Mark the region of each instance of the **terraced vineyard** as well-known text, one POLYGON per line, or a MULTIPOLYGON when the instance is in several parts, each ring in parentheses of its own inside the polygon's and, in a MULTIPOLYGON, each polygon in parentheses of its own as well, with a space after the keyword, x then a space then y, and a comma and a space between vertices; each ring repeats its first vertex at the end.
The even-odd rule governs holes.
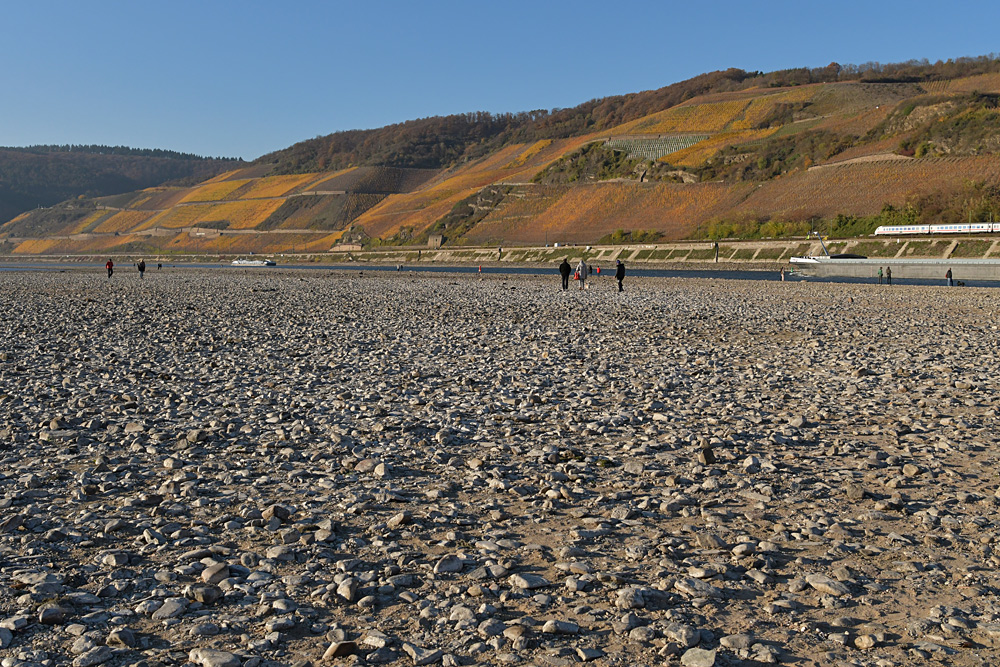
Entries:
POLYGON ((700 134, 691 134, 689 135, 673 135, 661 138, 617 138, 606 140, 605 145, 611 149, 625 152, 629 157, 656 160, 708 139, 708 135, 700 134))
POLYGON ((1000 74, 986 74, 946 81, 932 82, 921 84, 923 88, 932 93, 970 93, 974 92, 989 93, 1000 93, 1000 74))
POLYGON ((730 132, 721 132, 664 157, 665 161, 678 166, 698 166, 724 148, 729 146, 748 143, 761 140, 775 133, 777 130, 757 130, 730 132))
POLYGON ((822 86, 814 85, 781 92, 769 93, 753 98, 742 98, 703 103, 690 102, 623 125, 613 130, 612 135, 688 133, 715 133, 730 130, 745 130, 754 129, 768 117, 778 105, 804 102, 822 90, 822 86))
MULTIPOLYGON (((283 243, 316 250, 316 244, 332 243, 352 221, 393 194, 416 189, 438 174, 436 170, 414 170, 387 168, 356 168, 337 172, 262 177, 256 167, 228 172, 191 188, 160 188, 103 198, 88 206, 68 206, 48 216, 57 225, 52 229, 60 238, 19 240, 15 251, 24 253, 103 251, 114 247, 143 253, 161 246, 170 251, 224 252, 238 247, 241 252, 281 248, 283 243), (263 241, 245 232, 267 235, 280 231, 280 235, 263 241), (333 189, 344 194, 326 194, 333 189)), ((17 230, 26 225, 17 219, 5 226, 17 230)))
POLYGON ((208 182, 200 186, 195 188, 180 200, 182 203, 191 202, 203 202, 220 201, 228 199, 235 191, 250 183, 250 179, 234 179, 217 182, 208 182))
POLYGON ((504 167, 506 169, 514 169, 525 165, 530 160, 553 143, 551 139, 547 139, 539 141, 528 147, 513 160, 504 167))
POLYGON ((735 215, 762 213, 786 219, 808 219, 812 217, 830 217, 847 210, 857 215, 871 215, 878 212, 886 203, 901 205, 912 194, 954 188, 967 181, 1000 182, 1000 161, 991 156, 964 158, 928 158, 905 161, 865 162, 795 173, 785 178, 765 183, 733 210, 735 215))

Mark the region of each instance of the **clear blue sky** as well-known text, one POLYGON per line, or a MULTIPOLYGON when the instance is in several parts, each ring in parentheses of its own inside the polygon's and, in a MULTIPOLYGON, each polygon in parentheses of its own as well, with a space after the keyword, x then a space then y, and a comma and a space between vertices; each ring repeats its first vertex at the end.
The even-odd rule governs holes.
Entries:
POLYGON ((264 1, 31 0, 0 5, 0 63, 0 145, 63 144, 110 144, 252 159, 308 138, 341 130, 377 127, 416 118, 481 110, 495 112, 571 107, 593 98, 653 89, 709 71, 734 67, 757 70, 926 59, 932 61, 1000 52, 1000 5, 996 2, 859 1, 829 2, 667 2, 506 0, 502 2, 385 0, 380 2, 264 1))

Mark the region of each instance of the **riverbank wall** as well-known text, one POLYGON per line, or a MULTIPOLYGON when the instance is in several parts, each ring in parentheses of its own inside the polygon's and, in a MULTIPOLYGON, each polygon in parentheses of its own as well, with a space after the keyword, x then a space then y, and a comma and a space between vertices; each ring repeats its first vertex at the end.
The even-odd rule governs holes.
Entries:
MULTIPOLYGON (((336 247, 325 253, 289 253, 269 255, 281 264, 311 263, 332 264, 358 264, 528 265, 558 264, 564 257, 574 264, 582 258, 598 266, 613 266, 618 259, 630 266, 647 266, 651 268, 734 269, 776 270, 780 267, 788 267, 790 258, 796 256, 825 255, 823 245, 819 240, 789 239, 785 240, 683 242, 658 244, 600 245, 569 245, 534 247, 463 247, 423 248, 411 246, 362 249, 336 247)), ((829 240, 824 243, 831 254, 850 253, 888 262, 904 259, 1000 259, 1000 237, 937 238, 923 236, 912 238, 863 238, 847 240, 829 240)), ((228 262, 240 255, 176 254, 145 254, 146 261, 181 262, 228 262)), ((106 261, 108 255, 69 255, 17 254, 0 257, 8 261, 106 261)), ((139 254, 110 254, 118 261, 137 261, 139 254)))

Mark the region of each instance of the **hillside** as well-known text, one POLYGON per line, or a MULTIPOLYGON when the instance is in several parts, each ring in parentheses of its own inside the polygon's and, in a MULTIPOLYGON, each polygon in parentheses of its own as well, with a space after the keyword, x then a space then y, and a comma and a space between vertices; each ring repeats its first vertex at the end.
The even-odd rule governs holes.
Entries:
POLYGON ((161 150, 148 150, 101 146, 37 146, 25 148, 0 148, 0 221, 7 221, 25 211, 48 206, 79 196, 93 197, 128 192, 172 181, 187 179, 203 180, 233 167, 234 160, 213 159, 161 150))
POLYGON ((425 244, 432 234, 442 234, 445 244, 588 243, 641 230, 645 238, 673 239, 796 234, 813 229, 860 234, 876 223, 1000 218, 1000 61, 982 58, 931 65, 917 63, 866 69, 835 66, 761 74, 733 70, 708 74, 658 90, 595 101, 567 110, 501 115, 477 114, 418 120, 377 130, 344 132, 303 142, 194 186, 159 186, 112 197, 80 199, 25 214, 0 227, 7 247, 19 253, 122 252, 129 253, 326 251, 335 243, 349 241, 375 245, 425 244))

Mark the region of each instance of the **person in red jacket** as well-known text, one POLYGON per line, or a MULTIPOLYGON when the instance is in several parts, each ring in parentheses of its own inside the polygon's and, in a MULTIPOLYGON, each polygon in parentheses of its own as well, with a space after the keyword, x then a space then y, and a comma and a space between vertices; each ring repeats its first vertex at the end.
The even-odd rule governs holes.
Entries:
POLYGON ((110 257, 106 264, 106 268, 108 273, 108 279, 112 278, 114 264, 113 263, 110 257))

